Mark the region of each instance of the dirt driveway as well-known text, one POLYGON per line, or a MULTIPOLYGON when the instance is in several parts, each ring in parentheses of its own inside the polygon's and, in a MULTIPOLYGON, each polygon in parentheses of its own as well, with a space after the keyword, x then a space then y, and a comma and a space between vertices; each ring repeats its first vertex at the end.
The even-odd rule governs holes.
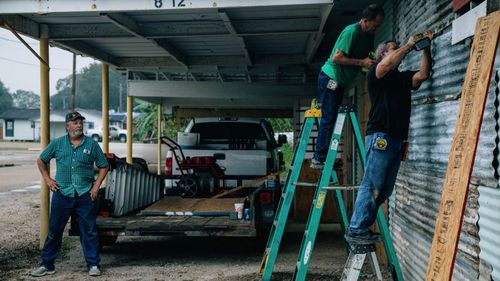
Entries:
MULTIPOLYGON (((262 239, 236 238, 151 237, 120 237, 115 245, 104 248, 101 255, 103 276, 91 279, 87 273, 78 237, 64 236, 61 256, 56 262, 56 274, 49 277, 31 278, 28 273, 39 264, 39 214, 40 210, 39 191, 33 183, 32 176, 38 179, 38 173, 35 168, 15 169, 22 166, 22 162, 32 161, 8 156, 9 150, 2 149, 0 153, 0 157, 11 159, 18 164, 11 171, 0 167, 0 181, 9 176, 17 179, 16 190, 4 183, 6 191, 0 197, 0 280, 166 280, 179 281, 204 280, 208 281, 259 280, 257 274, 266 242, 262 239)), ((320 232, 315 246, 307 280, 338 280, 346 258, 342 237, 339 231, 331 230, 327 232, 320 232)), ((293 272, 302 237, 302 232, 291 232, 285 234, 272 280, 290 280, 293 272)), ((360 280, 375 280, 369 272, 360 280)), ((28 157, 37 157, 37 152, 28 157)))

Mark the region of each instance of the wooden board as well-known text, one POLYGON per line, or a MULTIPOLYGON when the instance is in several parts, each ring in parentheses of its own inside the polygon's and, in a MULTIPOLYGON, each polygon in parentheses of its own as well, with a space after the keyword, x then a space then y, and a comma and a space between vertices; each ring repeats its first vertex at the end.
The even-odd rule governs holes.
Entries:
POLYGON ((462 92, 460 107, 450 154, 436 226, 427 270, 426 279, 438 281, 451 280, 455 261, 465 206, 482 120, 487 95, 497 46, 500 26, 500 10, 478 20, 462 92))
MULTIPOLYGON (((293 217, 296 221, 303 222, 307 221, 311 207, 312 202, 315 192, 315 188, 297 185, 294 201, 293 217)), ((333 192, 329 190, 321 218, 321 223, 336 223, 340 221, 339 216, 334 205, 335 201, 333 197, 333 192)), ((311 159, 304 159, 303 165, 302 165, 299 177, 298 182, 316 183, 319 179, 321 175, 321 171, 310 168, 311 159)), ((338 180, 343 183, 343 177, 342 173, 337 172, 338 180)))
POLYGON ((109 217, 98 217, 97 222, 98 232, 106 236, 121 235, 139 236, 146 235, 173 235, 196 236, 224 236, 245 237, 256 236, 256 231, 254 226, 251 221, 239 220, 232 220, 227 217, 222 217, 168 216, 155 217, 132 215, 117 218, 109 217))
POLYGON ((234 203, 243 203, 244 198, 227 198, 223 199, 201 198, 192 198, 170 197, 166 197, 146 208, 142 212, 235 212, 234 203))

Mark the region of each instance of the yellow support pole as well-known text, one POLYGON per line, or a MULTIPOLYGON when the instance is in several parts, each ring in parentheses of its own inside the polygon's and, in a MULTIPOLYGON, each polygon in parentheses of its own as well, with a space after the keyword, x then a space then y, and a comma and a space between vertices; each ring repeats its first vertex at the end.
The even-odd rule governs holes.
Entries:
MULTIPOLYGON (((40 120, 41 124, 40 141, 40 146, 41 150, 45 149, 49 143, 50 138, 49 123, 49 73, 49 47, 47 38, 40 38, 40 56, 47 64, 40 62, 40 120)), ((43 178, 41 179, 40 202, 40 249, 42 249, 44 245, 48 233, 49 217, 50 191, 43 178)), ((49 174, 50 172, 50 166, 49 168, 49 174)))
POLYGON ((157 138, 157 175, 160 176, 161 174, 161 146, 162 126, 162 108, 161 104, 158 104, 157 109, 157 133, 158 131, 157 138))
POLYGON ((132 127, 133 129, 133 119, 132 121, 133 109, 132 107, 133 103, 133 97, 131 96, 127 96, 127 152, 126 159, 127 163, 132 164, 132 148, 133 132, 132 127))
POLYGON ((103 122, 102 143, 104 153, 109 153, 109 105, 108 107, 109 99, 109 68, 108 64, 102 64, 102 118, 103 122))

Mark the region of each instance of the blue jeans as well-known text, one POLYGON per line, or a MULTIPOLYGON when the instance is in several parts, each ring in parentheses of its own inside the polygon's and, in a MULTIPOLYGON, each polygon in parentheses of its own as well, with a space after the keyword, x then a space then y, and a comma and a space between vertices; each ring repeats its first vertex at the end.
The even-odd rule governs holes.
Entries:
POLYGON ((50 270, 54 270, 54 260, 59 256, 61 248, 62 238, 65 226, 73 211, 77 214, 80 231, 80 240, 88 268, 95 265, 98 266, 100 261, 98 250, 98 235, 96 225, 96 219, 97 211, 95 202, 90 197, 90 193, 88 192, 73 198, 64 196, 59 191, 55 191, 52 197, 49 230, 41 255, 42 261, 41 265, 50 270))
POLYGON ((339 107, 342 101, 344 92, 344 88, 339 85, 335 90, 331 90, 326 87, 330 78, 322 71, 319 72, 318 79, 319 101, 321 104, 321 111, 322 115, 318 131, 317 141, 313 158, 324 163, 326 159, 328 149, 338 112, 339 107))
POLYGON ((379 206, 390 196, 393 190, 399 168, 403 150, 403 139, 399 137, 393 137, 385 133, 378 132, 365 137, 366 153, 366 160, 364 172, 364 177, 357 195, 354 213, 351 220, 349 228, 351 232, 358 234, 364 233, 368 231, 368 227, 372 225, 375 221, 379 206), (379 146, 377 146, 377 139, 382 140, 386 139, 386 146, 384 150, 382 143, 378 142, 379 146))

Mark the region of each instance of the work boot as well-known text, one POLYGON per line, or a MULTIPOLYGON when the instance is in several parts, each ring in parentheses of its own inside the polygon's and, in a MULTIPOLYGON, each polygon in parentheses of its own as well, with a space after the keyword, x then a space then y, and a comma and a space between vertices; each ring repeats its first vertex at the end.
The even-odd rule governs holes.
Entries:
POLYGON ((322 170, 324 167, 324 162, 318 160, 314 158, 312 158, 310 166, 311 169, 322 170))
POLYGON ((365 245, 374 244, 379 241, 381 237, 380 233, 376 233, 369 230, 366 232, 359 234, 353 232, 349 230, 347 234, 344 236, 347 242, 350 244, 365 245))
POLYGON ((45 266, 40 266, 40 267, 31 272, 31 276, 36 277, 41 277, 47 275, 51 275, 55 273, 55 271, 54 269, 52 270, 47 269, 45 266))

